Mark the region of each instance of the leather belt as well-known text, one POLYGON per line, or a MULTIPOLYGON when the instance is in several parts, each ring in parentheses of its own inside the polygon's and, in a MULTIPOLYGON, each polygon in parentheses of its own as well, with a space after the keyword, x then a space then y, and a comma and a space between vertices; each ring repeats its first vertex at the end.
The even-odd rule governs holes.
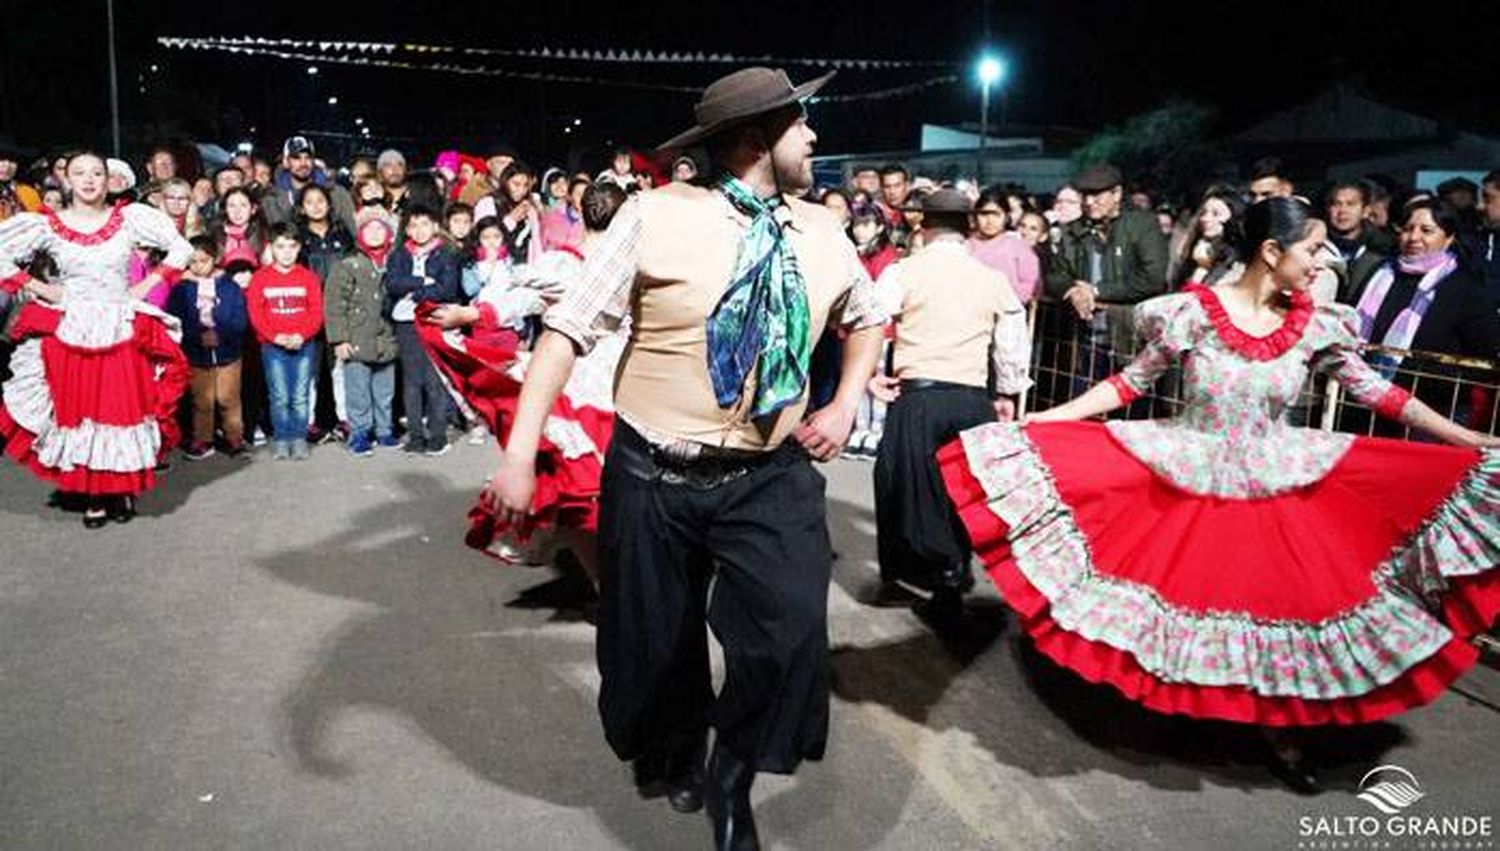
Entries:
POLYGON ((689 487, 698 490, 709 490, 740 478, 770 463, 786 463, 808 457, 800 445, 789 439, 776 449, 764 452, 745 452, 708 448, 690 460, 674 458, 652 444, 622 420, 617 418, 607 464, 639 479, 689 487))
POLYGON ((929 390, 958 390, 975 392, 985 394, 984 388, 963 384, 932 379, 914 378, 916 379, 902 379, 900 383, 902 393, 919 392, 929 390))

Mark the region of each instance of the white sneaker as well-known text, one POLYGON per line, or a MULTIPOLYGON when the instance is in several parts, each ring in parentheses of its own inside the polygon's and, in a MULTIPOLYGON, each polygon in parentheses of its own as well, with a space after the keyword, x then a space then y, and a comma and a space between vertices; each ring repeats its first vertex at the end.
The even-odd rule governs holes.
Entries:
POLYGON ((477 446, 484 445, 488 437, 488 431, 486 427, 482 425, 477 425, 468 432, 467 444, 477 446))

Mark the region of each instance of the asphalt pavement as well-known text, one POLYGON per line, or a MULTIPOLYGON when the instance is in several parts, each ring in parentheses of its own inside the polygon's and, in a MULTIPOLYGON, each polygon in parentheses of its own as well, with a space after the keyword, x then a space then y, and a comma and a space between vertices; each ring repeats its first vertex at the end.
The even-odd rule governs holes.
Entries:
MULTIPOLYGON (((48 506, 50 490, 11 463, 0 464, 0 849, 689 849, 710 847, 706 818, 673 814, 661 800, 642 800, 601 738, 595 707, 598 682, 583 584, 565 571, 503 567, 462 546, 465 512, 496 458, 492 446, 458 446, 444 458, 350 457, 338 446, 317 447, 310 462, 179 461, 129 524, 88 532, 76 516, 48 506)), ((1419 779, 1424 796, 1409 814, 1500 815, 1500 671, 1481 667, 1433 705, 1364 729, 1324 731, 1310 740, 1330 791, 1310 800, 1285 791, 1264 771, 1254 731, 1154 715, 1060 670, 1030 650, 987 583, 980 581, 966 630, 941 640, 909 612, 910 600, 883 595, 876 575, 869 463, 843 460, 828 466, 829 524, 839 556, 829 600, 835 693, 829 754, 791 778, 762 776, 753 796, 767 849, 952 849, 1319 848, 1339 839, 1307 834, 1322 819, 1380 815, 1354 794, 1371 768, 1396 763, 1419 779)))

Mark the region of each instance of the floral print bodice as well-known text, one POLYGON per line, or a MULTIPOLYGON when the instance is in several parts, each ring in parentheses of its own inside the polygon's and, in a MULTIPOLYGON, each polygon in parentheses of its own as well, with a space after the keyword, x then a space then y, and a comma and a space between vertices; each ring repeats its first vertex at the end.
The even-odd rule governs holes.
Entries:
POLYGON ((1184 291, 1148 300, 1136 307, 1135 323, 1143 345, 1134 361, 1109 381, 1126 401, 1149 392, 1156 381, 1173 363, 1181 363, 1184 408, 1171 420, 1110 422, 1108 428, 1130 453, 1157 472, 1190 492, 1236 498, 1262 497, 1315 482, 1327 474, 1350 447, 1354 436, 1293 427, 1287 423, 1287 410, 1295 404, 1311 371, 1333 375, 1354 399, 1388 416, 1397 416, 1409 397, 1370 368, 1359 355, 1358 320, 1353 308, 1342 305, 1314 306, 1304 294, 1295 294, 1280 327, 1266 336, 1253 336, 1234 325, 1214 289, 1192 285, 1184 291))

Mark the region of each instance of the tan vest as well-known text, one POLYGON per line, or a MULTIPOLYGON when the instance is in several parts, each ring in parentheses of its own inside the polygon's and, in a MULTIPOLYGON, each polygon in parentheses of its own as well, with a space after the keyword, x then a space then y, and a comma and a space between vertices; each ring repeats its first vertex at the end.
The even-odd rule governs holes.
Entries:
MULTIPOLYGON (((716 191, 677 182, 639 195, 641 228, 631 309, 632 333, 617 371, 615 407, 628 421, 662 435, 718 447, 762 451, 776 448, 804 416, 807 397, 758 422, 748 419, 756 381, 753 373, 738 404, 725 410, 718 406, 707 367, 706 321, 729 285, 744 227, 716 191)), ((815 343, 836 304, 841 306, 853 279, 852 264, 856 262, 851 246, 831 213, 817 205, 791 200, 793 225, 787 232, 806 283, 811 317, 811 333, 815 343)))
POLYGON ((962 243, 945 241, 931 244, 895 265, 903 293, 900 314, 896 317, 893 368, 897 378, 938 380, 981 388, 987 387, 992 342, 997 322, 1003 312, 1022 309, 1004 275, 973 258, 962 243))

